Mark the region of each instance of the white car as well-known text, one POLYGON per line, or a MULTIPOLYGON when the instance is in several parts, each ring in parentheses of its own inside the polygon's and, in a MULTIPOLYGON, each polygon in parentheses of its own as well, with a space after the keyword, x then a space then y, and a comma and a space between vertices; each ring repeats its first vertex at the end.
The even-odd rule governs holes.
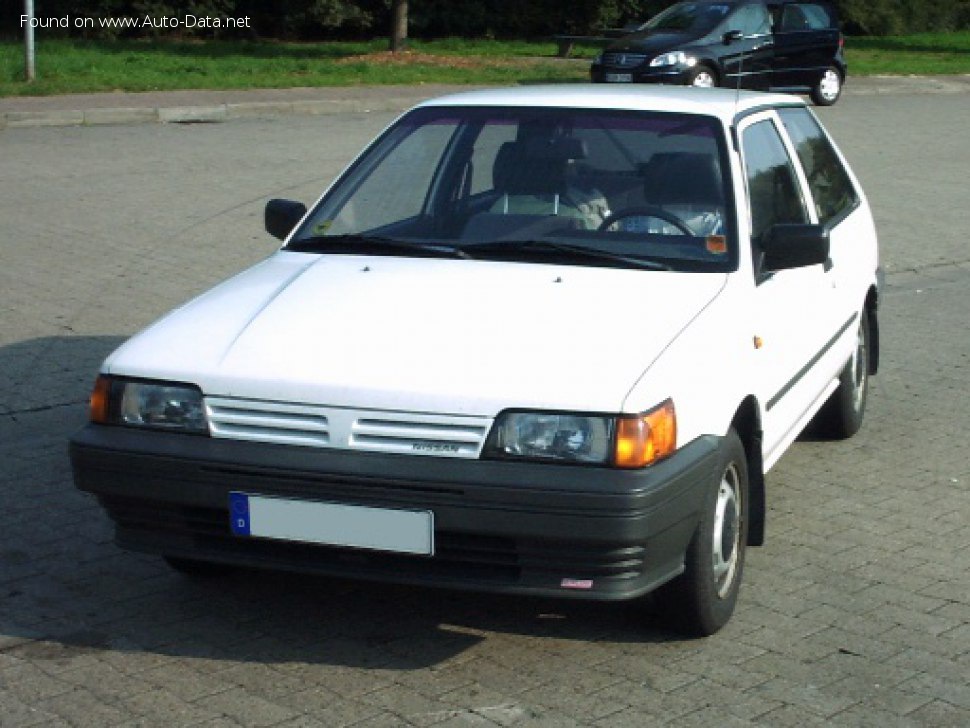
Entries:
POLYGON ((268 259, 182 306, 124 344, 105 361, 92 396, 91 421, 70 442, 76 485, 96 495, 115 523, 120 546, 163 555, 179 570, 198 573, 222 565, 248 565, 408 583, 597 600, 633 599, 654 591, 690 634, 712 634, 729 620, 737 599, 746 546, 763 542, 766 473, 811 420, 831 436, 851 436, 862 422, 869 376, 877 371, 879 270, 873 217, 859 183, 811 111, 796 97, 720 90, 576 85, 467 92, 424 103, 401 116, 355 160, 313 207, 277 199, 266 204, 266 228, 286 243, 268 259))

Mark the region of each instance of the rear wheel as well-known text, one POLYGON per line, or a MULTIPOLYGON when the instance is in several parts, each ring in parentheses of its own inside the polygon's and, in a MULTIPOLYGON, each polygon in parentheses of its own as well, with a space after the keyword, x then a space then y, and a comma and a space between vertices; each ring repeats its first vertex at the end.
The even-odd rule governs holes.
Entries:
POLYGON ((700 65, 692 69, 687 78, 687 84, 690 86, 704 88, 710 88, 718 86, 717 74, 709 67, 704 65, 700 65))
POLYGON ((842 92, 842 77, 838 70, 834 67, 829 67, 811 90, 811 98, 816 105, 823 106, 831 106, 837 102, 842 92))
POLYGON ((661 589, 658 595, 661 604, 681 631, 696 636, 706 636, 715 633, 728 622, 735 608, 743 570, 748 526, 748 474, 746 454, 740 439, 732 429, 722 442, 717 482, 708 490, 703 514, 685 555, 685 571, 681 576, 661 589))

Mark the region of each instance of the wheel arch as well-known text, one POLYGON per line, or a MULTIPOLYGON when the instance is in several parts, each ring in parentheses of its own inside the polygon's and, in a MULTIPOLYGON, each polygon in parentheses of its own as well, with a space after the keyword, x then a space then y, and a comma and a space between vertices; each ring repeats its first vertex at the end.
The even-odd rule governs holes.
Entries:
POLYGON ((748 513, 749 522, 747 544, 753 546, 761 546, 764 541, 766 506, 765 481, 762 454, 762 432, 760 408, 756 398, 750 394, 741 403, 732 419, 731 426, 738 434, 744 447, 746 456, 749 484, 748 500, 749 504, 748 513))

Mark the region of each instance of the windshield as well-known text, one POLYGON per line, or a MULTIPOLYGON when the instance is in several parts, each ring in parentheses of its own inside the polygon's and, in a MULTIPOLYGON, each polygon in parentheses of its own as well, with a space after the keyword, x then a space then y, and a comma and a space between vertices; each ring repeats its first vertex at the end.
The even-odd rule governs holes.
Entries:
POLYGON ((688 3, 677 3, 656 16, 646 23, 642 30, 692 31, 698 33, 704 33, 714 28, 728 13, 732 9, 733 5, 726 3, 688 3))
POLYGON ((725 194, 723 129, 714 117, 648 112, 535 108, 428 107, 407 114, 368 149, 317 206, 287 246, 292 251, 562 262, 577 265, 636 267, 653 270, 728 270, 736 259, 725 194))

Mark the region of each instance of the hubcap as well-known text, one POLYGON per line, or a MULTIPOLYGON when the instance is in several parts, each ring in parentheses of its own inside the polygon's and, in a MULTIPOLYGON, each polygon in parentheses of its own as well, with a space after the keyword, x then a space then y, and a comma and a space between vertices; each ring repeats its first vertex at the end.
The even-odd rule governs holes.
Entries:
POLYGON ((736 466, 732 463, 724 472, 718 491, 715 513, 712 543, 713 551, 712 556, 713 573, 719 598, 725 598, 731 590, 737 571, 741 528, 739 494, 739 476, 736 466))
POLYGON ((838 97, 840 90, 841 80, 837 72, 831 69, 826 71, 820 83, 819 90, 822 97, 828 101, 832 101, 838 97))
POLYGON ((714 86, 714 77, 708 72, 704 71, 699 73, 693 80, 692 85, 696 87, 710 88, 714 86))

